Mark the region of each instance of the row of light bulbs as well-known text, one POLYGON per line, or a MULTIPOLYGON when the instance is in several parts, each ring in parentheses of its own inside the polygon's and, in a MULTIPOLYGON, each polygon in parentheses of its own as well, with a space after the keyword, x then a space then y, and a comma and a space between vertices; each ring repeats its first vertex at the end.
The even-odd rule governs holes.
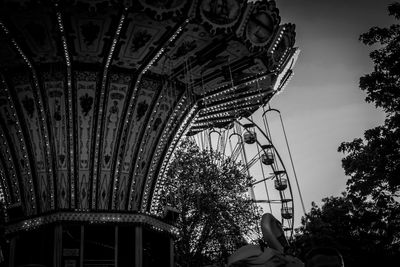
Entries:
MULTIPOLYGON (((20 203, 21 199, 16 176, 16 169, 15 171, 13 160, 12 160, 8 145, 3 132, 0 127, 0 140, 3 145, 6 148, 2 150, 3 154, 4 152, 3 157, 7 159, 9 176, 11 176, 11 185, 13 192, 13 194, 15 197, 14 203, 20 203)), ((10 188, 8 188, 8 184, 6 180, 6 177, 4 173, 2 168, 0 168, 0 175, 2 182, 2 184, 0 184, 0 202, 4 204, 4 207, 11 205, 10 188)))
POLYGON ((3 186, 2 185, 6 185, 5 176, 5 175, 2 169, 0 169, 0 177, 2 181, 2 184, 1 183, 0 186, 0 203, 1 203, 3 207, 3 211, 0 210, 0 211, 2 214, 1 215, 5 217, 3 217, 5 222, 7 223, 9 220, 7 212, 7 206, 11 204, 10 201, 10 197, 5 195, 7 194, 7 188, 3 188, 3 186))
MULTIPOLYGON (((49 163, 50 155, 50 149, 49 138, 47 132, 47 128, 45 128, 44 109, 41 98, 40 94, 35 96, 36 102, 39 107, 39 114, 41 119, 39 119, 40 129, 41 133, 44 137, 45 141, 45 158, 46 166, 48 166, 47 171, 47 177, 49 178, 50 190, 50 204, 52 211, 54 208, 54 190, 53 175, 53 171, 49 163)), ((15 40, 15 39, 9 36, 9 32, 6 26, 0 21, 0 26, 16 50, 28 67, 31 72, 33 80, 34 85, 37 92, 40 92, 40 88, 37 76, 32 64, 29 59, 22 50, 15 40)), ((33 191, 33 184, 30 188, 32 204, 34 211, 36 211, 35 198, 33 191)), ((29 182, 32 183, 31 179, 29 179, 29 182)))
MULTIPOLYGON (((121 30, 123 26, 125 20, 125 16, 123 13, 119 21, 117 29, 114 36, 110 50, 108 54, 105 66, 103 72, 102 82, 101 83, 100 105, 98 113, 97 133, 97 136, 95 145, 94 162, 94 166, 98 166, 97 165, 99 160, 100 140, 101 142, 100 135, 102 123, 100 121, 103 116, 103 104, 105 100, 105 94, 108 76, 108 70, 112 60, 115 50, 116 45, 119 39, 121 30)), ((92 202, 92 207, 95 207, 97 199, 97 181, 98 177, 97 176, 98 168, 96 167, 93 169, 92 202)))
POLYGON ((269 52, 272 54, 274 54, 275 50, 277 47, 277 46, 281 40, 283 36, 283 34, 286 28, 284 27, 286 26, 281 26, 281 27, 279 31, 275 37, 272 45, 268 51, 269 52))
POLYGON ((163 232, 167 232, 175 236, 178 232, 177 228, 156 219, 150 216, 144 214, 110 213, 100 213, 96 214, 92 213, 61 212, 30 219, 16 223, 7 227, 6 232, 8 234, 20 231, 27 231, 38 228, 43 225, 50 224, 56 222, 72 221, 75 222, 79 221, 82 222, 88 222, 92 224, 107 223, 113 222, 128 223, 142 223, 150 225, 153 228, 163 232))
MULTIPOLYGON (((57 17, 58 27, 61 35, 61 39, 63 46, 64 56, 66 64, 67 72, 67 79, 68 101, 68 117, 69 125, 73 126, 72 101, 72 76, 71 63, 68 46, 66 36, 64 29, 64 25, 61 12, 57 11, 56 15, 57 17)), ((75 160, 70 160, 69 162, 70 166, 70 170, 69 174, 71 178, 70 179, 70 185, 71 191, 70 196, 71 202, 71 208, 75 208, 75 182, 74 184, 75 178, 75 160)), ((69 155, 70 159, 74 158, 74 149, 73 134, 71 130, 67 130, 69 131, 69 138, 70 142, 69 155)), ((57 2, 55 5, 58 10, 57 2)))
MULTIPOLYGON (((240 87, 239 85, 230 87, 227 86, 229 85, 223 85, 212 91, 217 91, 222 88, 227 87, 227 89, 215 93, 203 98, 204 103, 207 105, 211 104, 213 101, 217 101, 227 99, 231 97, 219 98, 215 98, 218 96, 226 95, 240 87)), ((258 75, 259 77, 255 79, 253 79, 242 84, 243 86, 243 84, 246 86, 256 83, 265 79, 268 77, 269 77, 270 73, 266 72, 262 73, 259 73, 258 75)))
MULTIPOLYGON (((176 107, 171 115, 168 120, 166 127, 158 144, 157 149, 153 158, 148 176, 148 178, 145 193, 142 204, 142 210, 144 210, 146 206, 148 195, 152 182, 156 164, 159 160, 161 156, 161 153, 164 149, 164 147, 168 139, 169 134, 178 122, 176 116, 179 114, 183 114, 183 111, 179 112, 184 102, 186 101, 187 97, 186 95, 183 95, 179 101, 176 107)), ((160 179, 156 180, 155 193, 153 194, 152 203, 154 198, 154 194, 161 192, 157 188, 159 187, 159 183, 162 187, 164 184, 164 180, 160 179)))
MULTIPOLYGON (((180 126, 171 143, 165 156, 162 164, 160 169, 159 176, 160 181, 166 180, 166 173, 169 169, 169 165, 172 159, 171 157, 174 150, 177 144, 181 139, 181 136, 190 128, 190 124, 192 120, 192 117, 196 114, 198 105, 195 103, 186 116, 180 126)), ((159 199, 160 193, 165 189, 162 185, 158 188, 156 187, 155 195, 151 203, 151 209, 150 209, 152 213, 156 213, 159 208, 159 199)))
MULTIPOLYGON (((8 106, 11 110, 12 117, 15 122, 14 126, 16 131, 17 139, 20 142, 14 142, 20 144, 19 149, 16 149, 17 154, 24 159, 23 161, 19 160, 19 164, 25 163, 24 166, 21 166, 21 175, 26 178, 21 180, 28 181, 28 188, 31 193, 33 193, 33 185, 32 178, 30 175, 30 168, 29 161, 25 159, 27 159, 27 153, 25 144, 21 128, 19 121, 17 117, 16 111, 6 85, 4 80, 2 79, 3 88, 6 94, 7 94, 8 106), (27 169, 27 172, 23 171, 27 169)), ((13 182, 14 186, 18 189, 18 184, 15 173, 11 175, 13 182)), ((20 197, 20 193, 18 190, 17 198, 17 202, 21 201, 20 197)), ((29 205, 35 205, 33 203, 29 205)))
POLYGON ((159 58, 162 55, 166 48, 167 47, 175 40, 182 31, 186 25, 187 24, 189 23, 189 19, 186 19, 184 22, 168 40, 165 44, 157 53, 146 66, 143 70, 143 74, 147 72, 159 58))
POLYGON ((265 91, 255 95, 243 98, 235 99, 231 101, 222 103, 217 105, 213 107, 208 107, 202 110, 200 114, 201 115, 206 115, 215 112, 221 111, 221 112, 232 107, 234 107, 238 109, 244 106, 248 105, 248 102, 237 104, 236 103, 244 101, 250 101, 256 98, 260 98, 268 92, 266 92, 265 91))

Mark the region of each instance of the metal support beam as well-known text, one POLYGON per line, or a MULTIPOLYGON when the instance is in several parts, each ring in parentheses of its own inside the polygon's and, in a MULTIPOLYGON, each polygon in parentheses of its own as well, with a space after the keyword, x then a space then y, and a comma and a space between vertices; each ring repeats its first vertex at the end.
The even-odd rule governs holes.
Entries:
POLYGON ((115 237, 114 254, 114 260, 115 264, 114 267, 118 267, 118 249, 119 249, 118 245, 119 239, 118 240, 119 232, 119 228, 117 224, 115 227, 115 237))
POLYGON ((134 248, 135 252, 135 267, 142 267, 143 263, 143 229, 142 225, 136 225, 135 228, 135 244, 134 248))
POLYGON ((169 237, 169 241, 170 257, 170 265, 168 266, 173 267, 174 267, 174 241, 172 236, 169 237))
POLYGON ((61 262, 62 256, 62 225, 58 224, 54 226, 54 242, 53 249, 54 247, 53 254, 53 266, 56 267, 61 267, 62 261, 61 262))
POLYGON ((15 257, 15 253, 17 237, 15 236, 11 239, 10 243, 9 260, 9 267, 14 267, 15 257))
POLYGON ((84 251, 84 227, 85 226, 81 225, 80 230, 80 260, 79 267, 83 267, 84 251))

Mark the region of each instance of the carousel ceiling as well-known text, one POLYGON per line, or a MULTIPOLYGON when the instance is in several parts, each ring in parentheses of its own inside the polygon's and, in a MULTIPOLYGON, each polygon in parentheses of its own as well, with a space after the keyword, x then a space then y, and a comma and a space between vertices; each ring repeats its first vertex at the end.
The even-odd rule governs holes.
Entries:
POLYGON ((163 184, 163 176, 174 148, 182 135, 195 133, 210 127, 224 127, 238 117, 249 115, 281 89, 290 77, 296 54, 294 24, 280 24, 279 12, 273 1, 255 1, 229 0, 225 1, 197 0, 192 1, 180 0, 163 1, 151 0, 128 1, 124 0, 16 1, 3 0, 0 5, 0 190, 6 220, 10 222, 58 211, 92 212, 99 211, 137 212, 154 214, 158 212, 159 199, 163 184))

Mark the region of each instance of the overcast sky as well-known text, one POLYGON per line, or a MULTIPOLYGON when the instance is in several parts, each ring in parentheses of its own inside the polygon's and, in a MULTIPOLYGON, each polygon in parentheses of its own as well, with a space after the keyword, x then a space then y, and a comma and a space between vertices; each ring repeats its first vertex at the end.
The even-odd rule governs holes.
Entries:
MULTIPOLYGON (((358 41, 359 35, 375 25, 384 26, 392 24, 394 20, 387 15, 387 5, 394 1, 384 0, 276 0, 283 22, 290 22, 296 24, 297 46, 302 49, 295 68, 295 75, 284 91, 272 100, 272 107, 280 109, 282 114, 291 149, 292 154, 307 210, 309 210, 312 201, 320 203, 321 199, 328 196, 338 196, 345 188, 345 184, 347 179, 341 166, 341 158, 344 156, 336 151, 342 141, 349 141, 358 137, 362 137, 365 130, 381 124, 384 119, 384 114, 375 108, 373 104, 369 104, 364 101, 365 95, 358 87, 359 77, 372 71, 373 66, 369 56, 370 49, 358 41)), ((298 224, 302 215, 299 201, 296 200, 296 224, 298 224)))

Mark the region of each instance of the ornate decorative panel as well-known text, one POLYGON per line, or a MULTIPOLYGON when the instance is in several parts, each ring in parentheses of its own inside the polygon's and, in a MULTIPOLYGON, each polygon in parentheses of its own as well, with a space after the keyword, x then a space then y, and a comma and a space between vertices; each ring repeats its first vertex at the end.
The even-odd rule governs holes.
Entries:
POLYGON ((164 178, 172 153, 182 136, 195 133, 210 127, 223 127, 239 116, 246 116, 268 101, 277 92, 282 89, 291 73, 298 50, 294 47, 295 39, 294 24, 281 24, 275 1, 255 1, 251 3, 244 0, 212 1, 208 0, 138 1, 81 0, 67 1, 4 0, 0 5, 0 198, 7 208, 10 223, 24 219, 31 226, 41 222, 27 217, 65 212, 71 215, 71 220, 101 212, 146 213, 158 215, 161 208, 159 200, 163 192, 164 178))
POLYGON ((77 155, 78 161, 78 173, 76 189, 77 187, 77 194, 78 210, 89 210, 90 189, 92 161, 93 156, 92 153, 93 140, 95 115, 95 107, 97 84, 97 72, 77 72, 75 75, 76 97, 75 101, 76 111, 76 121, 78 138, 76 139, 78 143, 78 151, 77 155))

